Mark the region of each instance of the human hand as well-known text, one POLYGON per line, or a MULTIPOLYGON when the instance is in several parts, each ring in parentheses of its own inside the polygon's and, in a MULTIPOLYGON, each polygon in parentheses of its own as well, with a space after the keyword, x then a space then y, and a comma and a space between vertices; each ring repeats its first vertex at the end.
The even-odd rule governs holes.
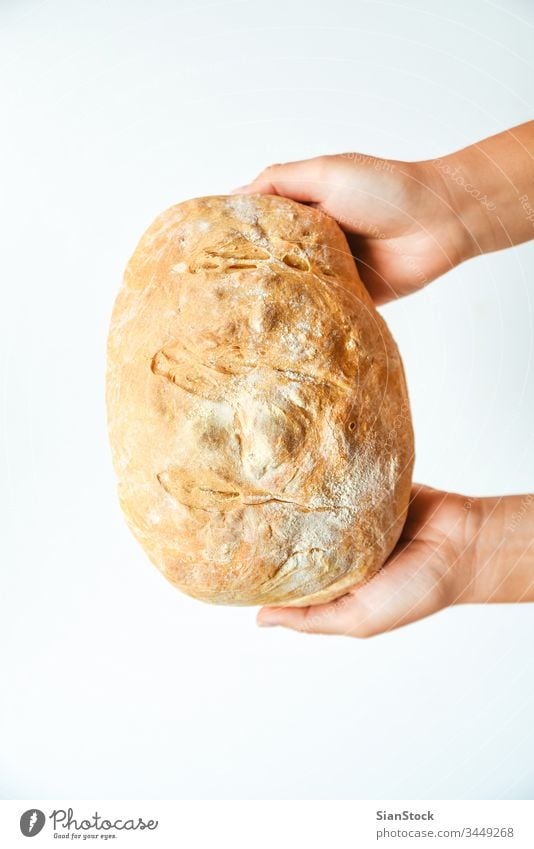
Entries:
POLYGON ((466 259, 479 254, 508 247, 533 237, 532 182, 534 178, 534 120, 442 158, 417 162, 404 162, 351 153, 321 157, 268 167, 249 185, 236 189, 236 193, 261 193, 282 195, 317 207, 337 220, 345 232, 363 281, 378 305, 415 291, 466 259))
POLYGON ((400 539, 394 551, 380 572, 368 582, 355 588, 334 602, 306 607, 264 607, 259 611, 257 621, 260 626, 278 625, 303 632, 368 637, 411 623, 456 603, 534 601, 534 495, 510 496, 503 498, 470 498, 417 485, 413 489, 408 516, 400 539))
POLYGON ((404 162, 374 158, 360 154, 340 154, 273 166, 266 169, 250 184, 234 191, 241 193, 261 193, 282 195, 315 206, 336 219, 344 230, 364 283, 376 303, 380 304, 415 291, 460 262, 468 253, 469 237, 461 221, 444 198, 443 177, 426 162, 404 162))
POLYGON ((458 600, 469 584, 469 558, 464 555, 469 545, 466 531, 469 515, 464 497, 420 486, 414 486, 408 516, 400 539, 396 548, 381 571, 367 583, 354 589, 335 601, 310 607, 265 607, 258 614, 258 625, 279 625, 303 631, 364 637, 395 628, 429 615, 458 600))

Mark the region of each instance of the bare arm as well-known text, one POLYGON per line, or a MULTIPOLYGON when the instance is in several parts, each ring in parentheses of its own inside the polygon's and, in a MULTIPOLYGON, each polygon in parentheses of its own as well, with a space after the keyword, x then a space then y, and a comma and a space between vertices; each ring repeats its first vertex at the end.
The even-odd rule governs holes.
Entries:
POLYGON ((477 541, 471 578, 459 600, 478 602, 534 602, 534 494, 476 499, 474 519, 474 531, 477 541))
POLYGON ((441 192, 444 202, 450 201, 452 210, 466 230, 466 257, 501 249, 524 242, 534 237, 534 120, 526 123, 476 143, 443 158, 432 160, 425 164, 438 172, 442 178, 443 188, 441 192))

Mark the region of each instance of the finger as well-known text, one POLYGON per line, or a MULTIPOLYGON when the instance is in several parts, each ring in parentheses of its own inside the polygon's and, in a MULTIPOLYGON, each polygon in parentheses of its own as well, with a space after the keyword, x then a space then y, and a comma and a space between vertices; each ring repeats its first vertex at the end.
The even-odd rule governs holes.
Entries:
POLYGON ((305 608, 271 607, 262 608, 258 615, 258 624, 262 626, 277 625, 299 631, 321 634, 335 634, 365 638, 398 628, 437 612, 448 604, 448 588, 440 565, 436 560, 436 553, 422 545, 405 542, 398 546, 394 554, 378 574, 367 583, 359 586, 334 602, 305 608))
MULTIPOLYGON (((434 525, 441 526, 440 517, 448 504, 454 506, 454 503, 460 501, 465 508, 466 499, 453 493, 440 491, 425 485, 414 483, 411 491, 410 504, 406 521, 402 533, 402 539, 413 539, 420 535, 426 528, 434 525)), ((451 532, 451 522, 448 517, 442 529, 445 536, 449 536, 451 532)), ((455 521, 458 522, 458 516, 455 521)))
POLYGON ((257 624, 262 627, 272 626, 276 625, 298 631, 319 634, 343 634, 354 624, 354 615, 347 609, 350 596, 344 596, 332 602, 305 607, 265 607, 260 610, 257 617, 257 624))
POLYGON ((241 187, 233 192, 244 194, 261 193, 285 196, 301 202, 316 203, 323 203, 332 187, 329 177, 331 170, 329 166, 331 157, 322 156, 306 160, 272 165, 263 170, 250 184, 241 187))

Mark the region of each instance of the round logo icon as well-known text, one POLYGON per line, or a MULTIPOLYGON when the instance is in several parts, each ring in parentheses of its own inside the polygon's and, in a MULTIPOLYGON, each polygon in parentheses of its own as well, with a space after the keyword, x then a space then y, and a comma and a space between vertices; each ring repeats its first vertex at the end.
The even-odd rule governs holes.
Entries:
POLYGON ((40 809, 29 809, 23 813, 20 819, 20 829, 23 835, 28 837, 32 837, 38 834, 44 826, 45 822, 45 815, 40 809))

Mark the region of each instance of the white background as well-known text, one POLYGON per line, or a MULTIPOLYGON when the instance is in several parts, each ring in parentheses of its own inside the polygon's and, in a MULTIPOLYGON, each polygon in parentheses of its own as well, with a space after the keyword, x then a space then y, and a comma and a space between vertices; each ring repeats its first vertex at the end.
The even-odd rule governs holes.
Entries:
MULTIPOLYGON (((238 2, 3 0, 0 6, 2 296, 0 301, 2 594, 1 615, 0 794, 5 798, 531 798, 534 791, 533 606, 461 607, 368 642, 255 628, 253 610, 209 607, 181 595, 162 579, 130 536, 119 513, 106 436, 104 403, 105 341, 110 311, 126 261, 142 231, 163 208, 188 197, 225 192, 251 179, 266 163, 348 150, 408 159, 436 157, 531 117, 534 8, 527 0, 365 2, 361 0, 238 2)), ((405 359, 416 429, 418 481, 475 495, 534 491, 533 248, 532 244, 467 263, 421 293, 384 309, 405 359)))

